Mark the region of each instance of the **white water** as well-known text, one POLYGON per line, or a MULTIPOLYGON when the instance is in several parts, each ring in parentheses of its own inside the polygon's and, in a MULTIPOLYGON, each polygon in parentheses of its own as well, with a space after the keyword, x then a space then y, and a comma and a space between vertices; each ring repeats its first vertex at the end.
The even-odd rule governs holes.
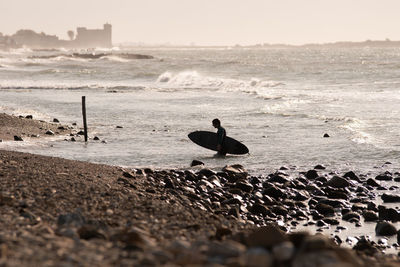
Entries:
MULTIPOLYGON (((152 49, 138 51, 115 51, 110 55, 97 59, 70 58, 67 51, 37 52, 26 50, 0 53, 0 107, 2 111, 19 115, 33 114, 37 118, 50 120, 55 117, 68 124, 75 122, 81 125, 81 96, 86 95, 89 127, 91 136, 97 135, 108 143, 90 142, 86 145, 81 142, 56 142, 42 144, 38 147, 29 145, 15 147, 20 150, 109 164, 137 167, 176 168, 188 166, 193 159, 203 160, 209 167, 219 167, 226 164, 243 163, 249 170, 260 173, 278 168, 283 165, 295 165, 300 168, 310 168, 317 164, 323 164, 337 170, 370 170, 390 160, 394 169, 399 164, 400 148, 399 144, 400 103, 400 48, 299 49, 152 49), (210 121, 216 117, 220 118, 229 135, 245 143, 250 148, 250 155, 220 159, 213 158, 213 152, 202 149, 189 141, 187 135, 190 131, 201 130, 214 131, 210 121), (154 59, 131 60, 118 56, 118 53, 136 53, 152 55, 154 59), (51 58, 33 58, 31 57, 55 55, 51 58), (331 138, 323 138, 323 133, 328 133, 331 138), (117 125, 125 128, 116 129, 117 125)), ((0 144, 9 149, 13 142, 0 144)))

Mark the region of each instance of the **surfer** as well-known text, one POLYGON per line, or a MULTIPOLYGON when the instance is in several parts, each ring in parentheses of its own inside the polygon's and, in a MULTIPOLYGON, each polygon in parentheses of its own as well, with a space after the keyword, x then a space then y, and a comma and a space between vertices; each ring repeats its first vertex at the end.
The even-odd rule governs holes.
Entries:
POLYGON ((217 151, 218 151, 217 155, 221 156, 225 156, 226 154, 226 149, 224 144, 225 144, 226 133, 225 129, 221 126, 221 123, 219 119, 215 119, 212 121, 212 125, 216 128, 218 129, 217 132, 217 151))

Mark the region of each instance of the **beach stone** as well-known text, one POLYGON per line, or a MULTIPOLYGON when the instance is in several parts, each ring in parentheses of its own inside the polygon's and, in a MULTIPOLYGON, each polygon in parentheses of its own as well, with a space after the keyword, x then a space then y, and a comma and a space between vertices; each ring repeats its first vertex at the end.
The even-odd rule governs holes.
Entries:
POLYGON ((399 221, 400 221, 400 213, 396 210, 392 208, 386 208, 385 206, 381 205, 379 205, 378 208, 378 216, 380 220, 386 220, 394 222, 399 221))
POLYGON ((299 192, 296 192, 294 197, 292 199, 296 201, 304 201, 310 198, 310 197, 309 193, 305 191, 306 192, 302 192, 298 191, 299 192))
POLYGON ((315 178, 319 177, 318 172, 315 170, 309 170, 305 175, 306 178, 309 179, 317 179, 315 178))
POLYGON ((331 225, 339 225, 340 223, 338 220, 329 218, 324 218, 323 221, 328 224, 331 225))
POLYGON ((279 215, 285 216, 286 217, 289 211, 284 207, 282 206, 273 206, 271 210, 274 214, 279 215))
POLYGON ((269 179, 268 180, 269 182, 274 183, 278 183, 283 184, 289 181, 285 178, 279 175, 274 175, 269 179))
POLYGON ((60 121, 56 118, 54 118, 53 121, 55 123, 59 123, 60 121))
POLYGON ((325 216, 329 215, 333 215, 335 213, 334 208, 330 205, 322 203, 318 203, 315 208, 319 213, 325 216))
POLYGON ((353 248, 353 249, 357 251, 361 251, 367 255, 372 256, 379 251, 370 240, 369 240, 365 237, 361 237, 353 248))
POLYGON ((33 119, 33 115, 28 115, 24 118, 29 119, 33 119))
POLYGON ((235 183, 235 188, 237 188, 245 192, 249 193, 253 190, 253 186, 249 183, 246 181, 242 181, 244 180, 240 181, 239 181, 235 183))
POLYGON ((385 173, 384 174, 380 174, 374 178, 377 180, 389 181, 393 180, 393 178, 391 174, 385 173))
POLYGON ((382 200, 386 203, 395 203, 400 202, 400 196, 396 195, 395 195, 384 193, 381 197, 382 200))
POLYGON ((346 179, 338 176, 334 176, 324 185, 330 186, 336 188, 345 188, 351 185, 346 179))
POLYGON ((59 229, 58 230, 57 228, 56 233, 58 236, 62 236, 67 237, 72 239, 77 240, 80 238, 78 233, 77 232, 76 228, 64 227, 59 229))
POLYGON ((76 213, 68 213, 59 215, 57 219, 57 224, 59 227, 70 226, 80 227, 84 225, 86 223, 86 219, 79 213, 78 212, 76 213))
POLYGON ((273 247, 272 252, 275 259, 281 262, 289 261, 293 256, 295 252, 295 248, 292 242, 288 241, 285 241, 273 247))
POLYGON ((152 240, 147 233, 142 230, 141 230, 135 228, 131 229, 125 229, 121 230, 115 234, 110 238, 113 241, 118 241, 123 243, 126 247, 126 249, 142 249, 150 247, 155 247, 155 241, 152 240))
POLYGON ((81 131, 77 132, 77 135, 84 135, 85 134, 83 130, 79 130, 81 131))
POLYGON ((80 227, 77 232, 78 233, 80 238, 83 239, 87 240, 96 238, 101 239, 106 239, 106 237, 96 229, 96 227, 92 225, 85 225, 81 227, 80 227))
POLYGON ((234 164, 236 165, 228 165, 222 168, 222 172, 226 173, 228 176, 227 178, 229 182, 234 183, 238 180, 241 179, 246 179, 248 175, 248 173, 244 168, 243 166, 239 164, 234 164))
POLYGON ((317 235, 310 235, 305 238, 300 249, 304 252, 311 251, 315 251, 327 249, 331 249, 334 244, 332 240, 325 236, 320 234, 315 234, 317 235))
POLYGON ((266 225, 268 226, 261 227, 257 229, 251 233, 247 236, 245 241, 248 247, 263 247, 269 249, 276 245, 288 240, 288 238, 284 232, 276 226, 274 225, 266 225))
POLYGON ((258 215, 260 214, 264 216, 271 215, 271 211, 265 206, 261 204, 256 203, 250 207, 249 210, 252 214, 258 215))
POLYGON ((128 171, 123 171, 123 174, 122 175, 127 178, 131 178, 129 179, 135 178, 135 176, 132 172, 128 171))
POLYGON ((359 182, 360 180, 358 176, 352 171, 348 171, 350 172, 346 172, 343 176, 344 178, 348 178, 352 180, 358 181, 359 182))
POLYGON ((363 213, 364 220, 367 222, 370 221, 377 221, 378 219, 379 218, 377 213, 373 211, 367 210, 366 209, 363 213))
POLYGON ((400 230, 398 230, 397 233, 397 243, 400 244, 400 230))
POLYGON ((227 236, 232 234, 232 230, 227 227, 223 226, 219 227, 217 227, 215 236, 217 239, 218 240, 223 240, 221 239, 225 236, 227 236))
POLYGON ((342 219, 346 221, 351 221, 349 220, 355 219, 360 220, 360 215, 358 213, 354 212, 349 212, 345 214, 342 217, 342 219))
POLYGON ((101 139, 97 136, 96 135, 93 139, 93 140, 98 141, 101 139))
POLYGON ((327 168, 324 166, 319 164, 315 166, 314 169, 319 170, 324 170, 327 168))
POLYGON ((192 161, 190 166, 192 167, 202 165, 203 165, 205 164, 201 161, 197 160, 194 160, 192 161))
POLYGON ((276 199, 282 198, 286 198, 286 193, 282 190, 278 188, 275 186, 270 186, 270 187, 265 189, 263 192, 264 195, 267 195, 276 199))
POLYGON ((197 175, 203 175, 208 178, 209 177, 213 175, 216 175, 216 172, 212 170, 205 168, 204 168, 197 172, 197 175))
POLYGON ((253 267, 272 267, 273 265, 273 259, 270 252, 264 248, 260 247, 253 247, 248 249, 242 257, 243 258, 244 266, 253 267))
POLYGON ((246 247, 242 244, 238 242, 231 240, 225 240, 227 241, 219 242, 213 242, 209 244, 208 245, 206 253, 208 257, 217 257, 228 258, 237 257, 241 255, 246 251, 246 247))
POLYGON ((381 221, 376 224, 375 231, 376 235, 381 236, 391 236, 397 234, 397 231, 394 225, 386 221, 381 221))
POLYGON ((325 138, 327 138, 331 136, 327 133, 326 133, 322 136, 325 138))
POLYGON ((375 179, 370 178, 366 181, 367 186, 368 185, 374 187, 378 187, 381 185, 374 180, 375 179))
POLYGON ((14 141, 23 141, 22 137, 20 136, 14 136, 14 141))

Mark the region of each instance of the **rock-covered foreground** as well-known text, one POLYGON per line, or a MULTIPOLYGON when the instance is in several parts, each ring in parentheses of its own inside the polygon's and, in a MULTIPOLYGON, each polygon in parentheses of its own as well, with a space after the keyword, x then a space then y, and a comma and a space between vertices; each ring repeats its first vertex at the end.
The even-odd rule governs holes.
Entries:
MULTIPOLYGON (((391 222, 400 220, 398 210, 375 205, 380 179, 396 179, 397 174, 385 173, 380 177, 370 178, 359 176, 351 172, 341 175, 327 174, 321 175, 322 170, 314 170, 289 176, 283 169, 271 175, 257 177, 249 175, 241 165, 228 166, 218 172, 209 169, 173 170, 129 169, 0 150, 0 177, 1 183, 0 206, 0 264, 4 266, 153 266, 157 265, 178 266, 399 266, 400 262, 397 255, 386 255, 382 252, 386 247, 371 241, 366 237, 359 237, 353 249, 340 247, 341 240, 337 238, 331 239, 321 234, 313 235, 299 231, 288 231, 295 226, 317 224, 322 228, 328 225, 339 227, 343 220, 362 225, 366 221, 375 221, 377 234, 397 235, 397 230, 391 222)), ((395 195, 386 194, 383 201, 399 201, 395 195)))

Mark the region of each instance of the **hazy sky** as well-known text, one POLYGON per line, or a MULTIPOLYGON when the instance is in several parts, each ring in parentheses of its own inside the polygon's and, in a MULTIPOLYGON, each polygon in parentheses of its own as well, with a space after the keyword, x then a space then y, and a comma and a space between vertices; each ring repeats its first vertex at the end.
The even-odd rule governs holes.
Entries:
POLYGON ((80 26, 91 28, 101 28, 106 21, 113 25, 113 42, 142 42, 150 44, 170 43, 175 44, 188 44, 192 42, 199 45, 223 45, 269 43, 280 43, 301 44, 315 42, 355 41, 392 39, 390 40, 400 40, 400 0, 207 0, 51 0, 0 0, 0 32, 10 35, 23 28, 57 35, 63 39, 68 39, 66 32, 80 26))

